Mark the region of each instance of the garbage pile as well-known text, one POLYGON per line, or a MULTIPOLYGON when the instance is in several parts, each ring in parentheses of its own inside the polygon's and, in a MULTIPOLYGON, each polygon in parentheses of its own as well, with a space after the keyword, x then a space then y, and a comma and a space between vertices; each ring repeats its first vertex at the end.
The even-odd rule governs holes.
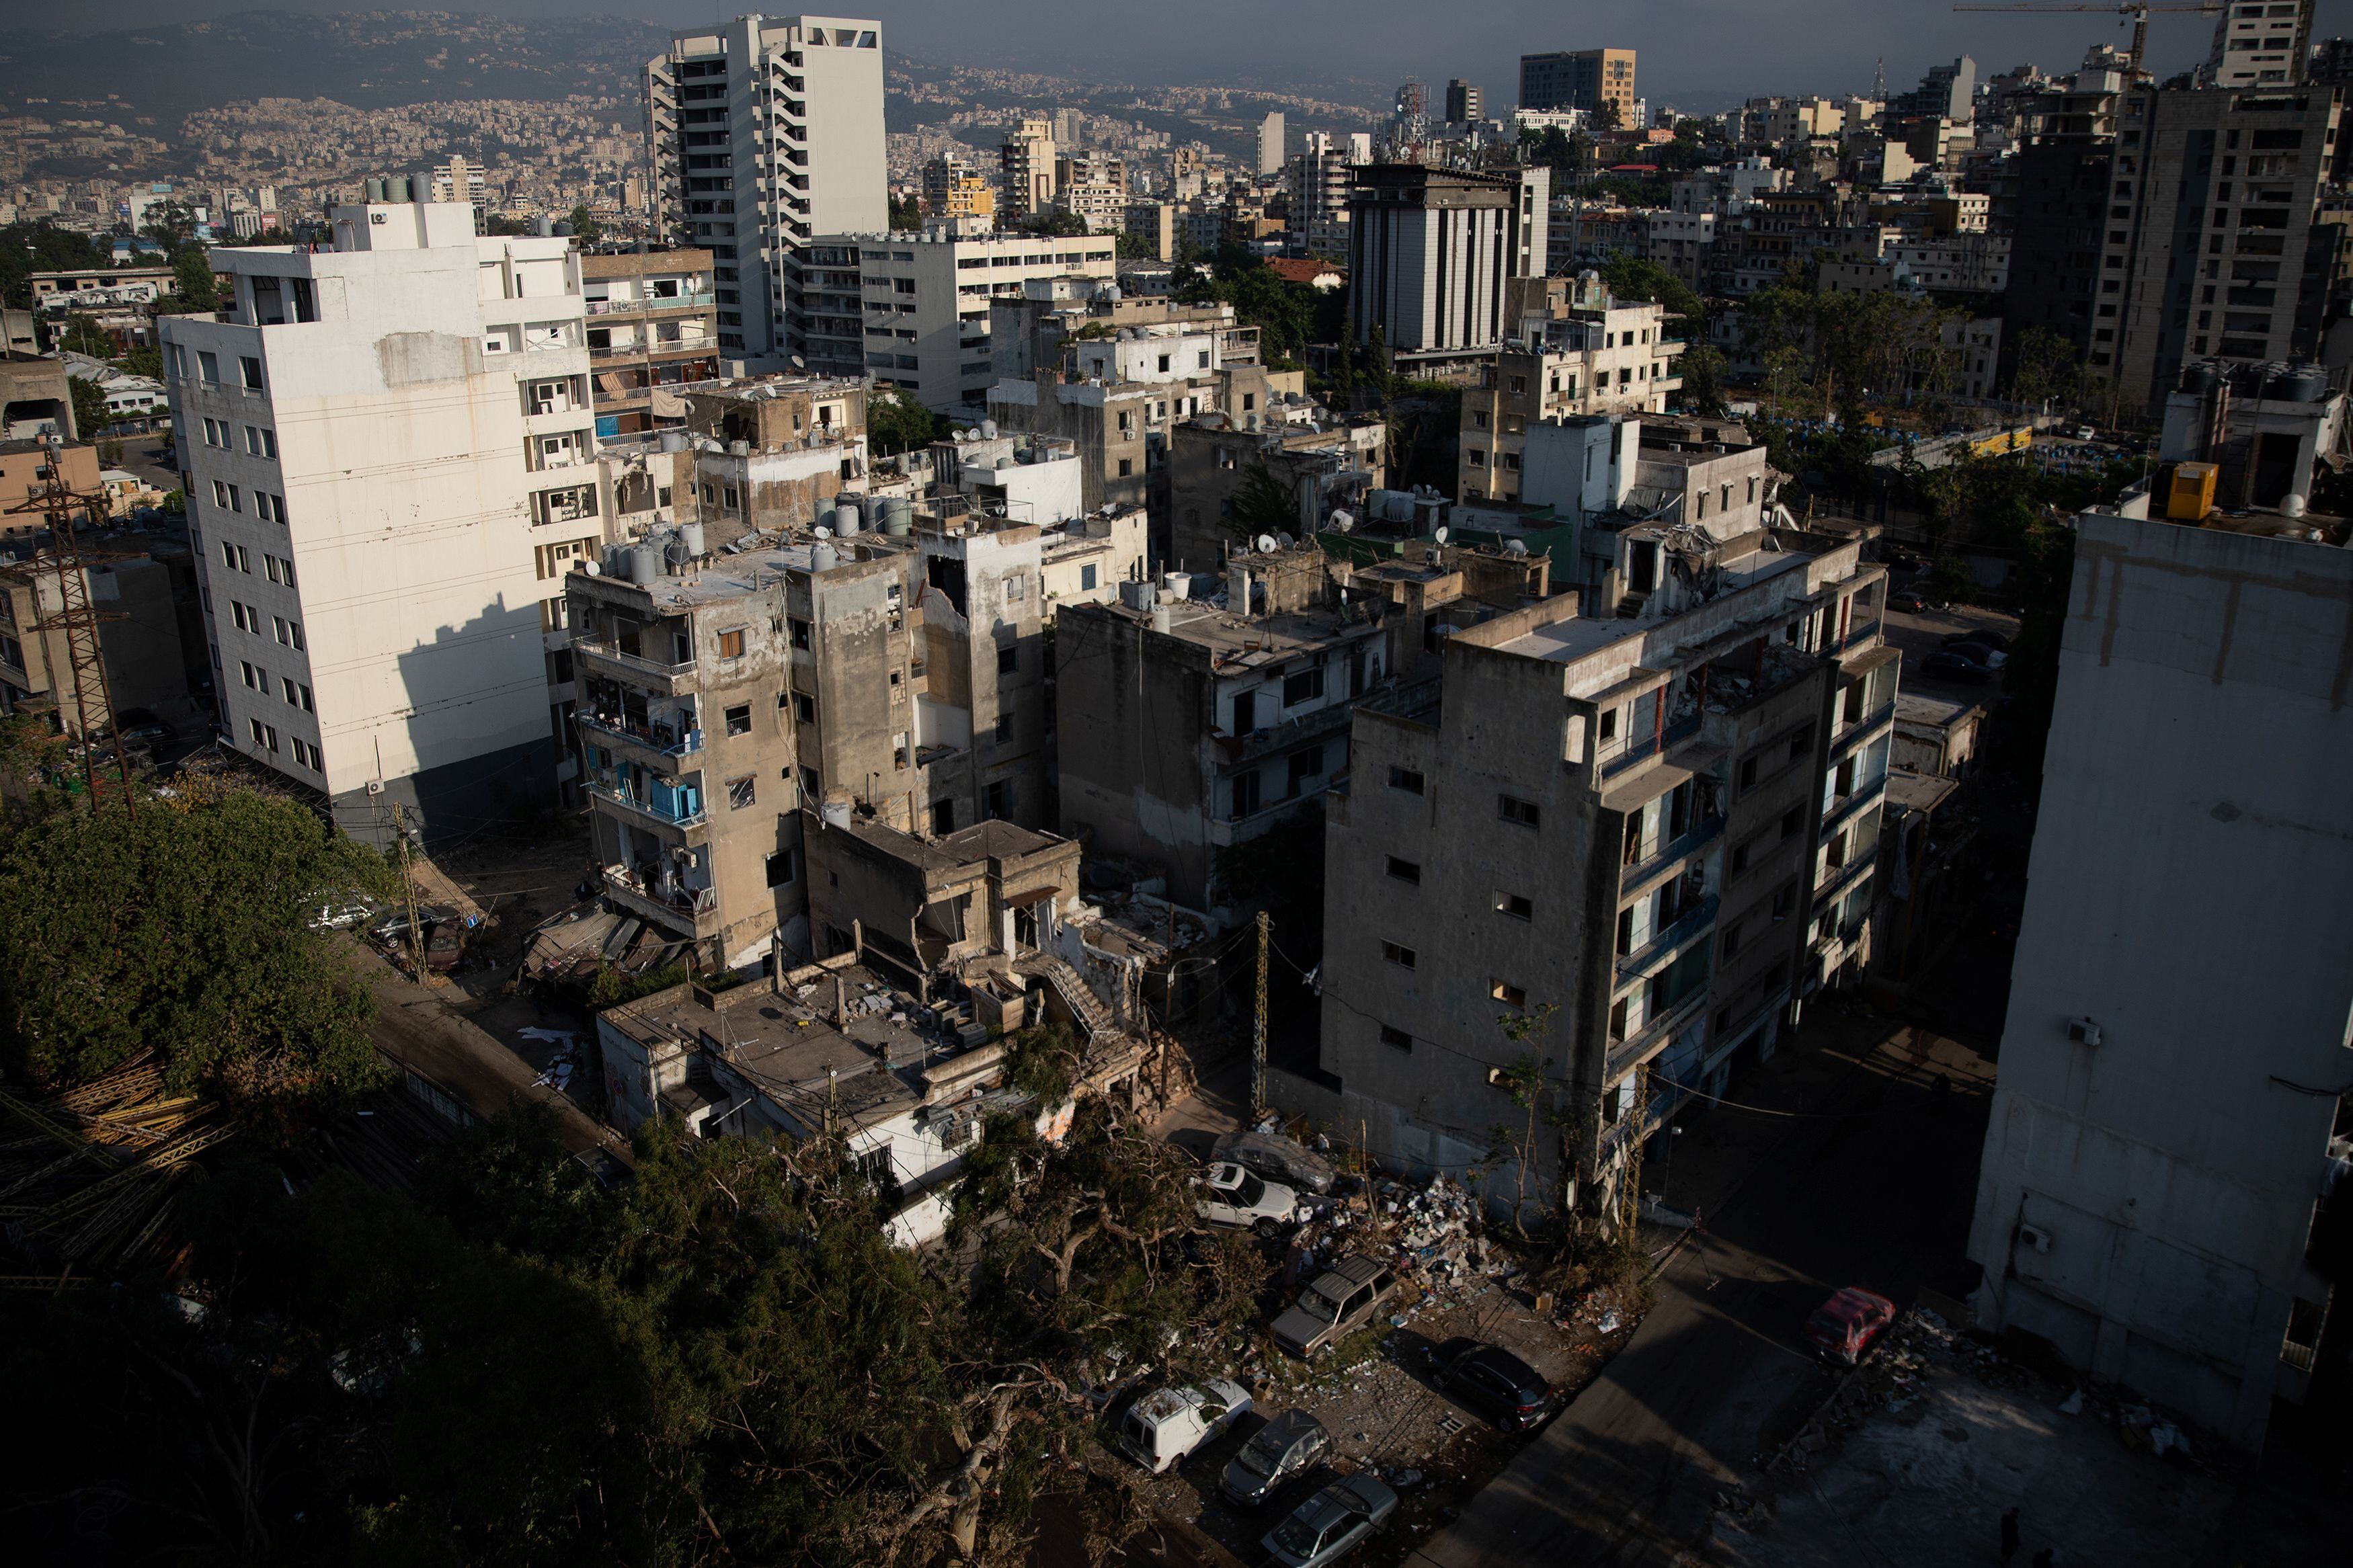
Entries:
POLYGON ((1293 1235, 1286 1272, 1293 1280, 1306 1280, 1344 1257, 1362 1256, 1390 1262, 1402 1279, 1388 1322, 1401 1329, 1419 1311, 1477 1299, 1517 1272, 1482 1232, 1482 1215, 1476 1196, 1442 1173, 1419 1184, 1387 1178, 1302 1203, 1303 1221, 1293 1235))
POLYGON ((519 1037, 552 1042, 554 1047, 545 1068, 533 1079, 533 1087, 552 1087, 560 1093, 566 1091, 580 1065, 581 1050, 575 1035, 570 1032, 527 1026, 518 1031, 519 1037))

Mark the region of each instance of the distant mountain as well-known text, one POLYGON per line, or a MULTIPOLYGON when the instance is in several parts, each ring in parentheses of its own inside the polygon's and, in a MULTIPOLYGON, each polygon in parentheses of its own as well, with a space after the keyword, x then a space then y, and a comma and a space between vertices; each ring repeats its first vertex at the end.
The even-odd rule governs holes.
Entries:
POLYGON ((668 30, 646 23, 606 16, 523 20, 441 12, 373 11, 325 16, 252 10, 214 19, 90 35, 20 29, 0 38, 0 96, 12 110, 32 96, 50 100, 55 114, 75 100, 105 102, 112 114, 153 118, 163 130, 194 110, 261 97, 328 98, 361 109, 451 100, 559 100, 577 93, 635 98, 639 69, 668 43, 668 30))

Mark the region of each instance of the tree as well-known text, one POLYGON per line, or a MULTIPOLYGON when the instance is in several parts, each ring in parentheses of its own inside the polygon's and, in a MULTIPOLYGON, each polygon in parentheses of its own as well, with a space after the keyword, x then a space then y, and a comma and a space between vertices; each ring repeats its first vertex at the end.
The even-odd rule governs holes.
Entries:
POLYGON ((1597 106, 1593 113, 1594 123, 1599 130, 1611 131, 1622 129, 1623 113, 1620 105, 1614 98, 1604 97, 1597 106))
POLYGON ((126 372, 161 381, 164 375, 164 366, 160 348, 150 345, 142 345, 131 348, 122 354, 120 363, 126 372))
POLYGON ((111 252, 88 235, 57 226, 45 219, 37 223, 17 221, 0 229, 0 303, 20 310, 31 307, 29 279, 34 271, 101 268, 111 265, 111 252))
POLYGON ((173 258, 176 295, 189 311, 201 312, 212 311, 218 308, 217 280, 207 252, 203 247, 189 243, 173 258))
POLYGON ((1540 1114, 1544 1114, 1543 1093, 1545 1073, 1553 1063, 1528 1044, 1547 1035, 1557 1004, 1542 1004, 1531 1012, 1514 1012, 1498 1016, 1496 1023, 1508 1040, 1522 1050, 1510 1066, 1496 1069, 1498 1082, 1507 1089, 1514 1105, 1524 1111, 1524 1128, 1516 1134, 1499 1122, 1491 1140, 1497 1152, 1512 1155, 1517 1177, 1513 1220, 1515 1234, 1524 1243, 1527 1238, 1525 1216, 1528 1181, 1536 1154, 1536 1135, 1540 1114))
POLYGON ((1263 458, 1253 464, 1233 497, 1229 520, 1229 531, 1237 537, 1246 538, 1293 531, 1300 526, 1299 497, 1276 478, 1263 458))
POLYGON ((919 201, 912 195, 902 200, 892 200, 890 205, 889 226, 893 230, 917 230, 923 227, 923 216, 919 201))
POLYGON ((187 777, 174 798, 146 797, 134 817, 116 805, 92 811, 86 803, 10 814, 0 829, 0 1063, 14 1079, 53 1091, 90 1080, 149 1047, 162 1052, 169 1081, 181 1092, 216 1092, 259 1116, 341 1099, 375 1082, 380 1071, 368 1034, 370 997, 305 921, 319 904, 349 889, 389 891, 383 857, 326 829, 296 802, 187 777))
POLYGON ((69 316, 64 329, 58 338, 58 346, 63 350, 101 359, 111 359, 115 354, 115 343, 100 326, 95 315, 85 312, 73 312, 69 316))
POLYGON ((1018 232, 1044 237, 1084 237, 1092 232, 1086 221, 1076 215, 1058 208, 1047 208, 1031 214, 1018 224, 1018 232))
POLYGON ((2052 405, 2064 413, 2086 405, 2090 384, 2082 361, 2072 341, 2043 327, 2030 327, 2019 336, 2009 393, 2011 400, 2030 405, 2052 405))
POLYGON ((1644 258, 1622 255, 1611 258, 1600 269, 1604 283, 1619 302, 1651 301, 1659 304, 1669 318, 1684 321, 1686 334, 1704 334, 1707 325, 1706 306, 1694 289, 1665 268, 1644 258))
POLYGON ((1157 256, 1155 247, 1141 236, 1122 230, 1115 237, 1116 256, 1121 259, 1155 259, 1157 256))
POLYGON ((68 378, 76 432, 84 439, 90 439, 111 420, 105 394, 99 382, 77 375, 68 378))
POLYGON ((586 203, 575 205, 566 219, 574 238, 583 249, 596 244, 603 237, 603 226, 594 217, 586 203))
POLYGON ((1701 342, 1692 343, 1676 363, 1676 371, 1683 380, 1683 398, 1699 414, 1718 418, 1727 411, 1724 383, 1729 367, 1725 357, 1710 343, 1701 342))
POLYGON ((888 456, 924 447, 938 437, 939 420, 911 394, 902 389, 878 387, 869 395, 866 415, 868 438, 871 449, 878 455, 888 456))

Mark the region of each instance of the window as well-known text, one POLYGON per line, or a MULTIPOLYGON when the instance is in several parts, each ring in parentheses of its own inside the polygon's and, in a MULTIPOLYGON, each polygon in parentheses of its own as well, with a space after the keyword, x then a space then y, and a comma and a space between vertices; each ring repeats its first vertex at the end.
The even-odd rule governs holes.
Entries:
POLYGON ((258 611, 239 602, 230 600, 234 626, 239 630, 259 635, 259 616, 258 611))
POLYGON ((1614 708, 1601 711, 1599 720, 1598 735, 1600 742, 1605 743, 1616 740, 1619 731, 1619 721, 1620 710, 1614 708))
POLYGON ((1257 770, 1234 774, 1232 781, 1230 818, 1239 820, 1252 815, 1261 807, 1261 778, 1257 770))
POLYGON ((279 752, 278 736, 274 727, 269 726, 256 719, 249 721, 250 733, 255 745, 273 752, 279 752))
POLYGON ((1018 646, 1006 646, 998 648, 997 658, 997 669, 1000 675, 1018 673, 1018 646))
POLYGON ((1009 601, 1020 601, 1026 599, 1027 584, 1026 574, 1012 574, 1004 578, 1004 596, 1009 601))
POLYGON ((1722 954, 1726 961, 1735 956, 1740 950, 1742 929, 1740 923, 1736 921, 1725 928, 1722 939, 1722 954))
POLYGON ((1324 670, 1320 666, 1286 676, 1283 687, 1284 707, 1293 706, 1323 697, 1324 690, 1324 670))
POLYGON ((749 734, 752 729, 751 708, 749 704, 727 707, 723 713, 726 734, 732 736, 749 734))
POLYGON ((1615 932, 1615 954, 1620 957, 1631 951, 1633 942, 1633 906, 1630 906, 1620 910, 1618 917, 1615 932))
POLYGON ((202 419, 206 445, 223 448, 227 444, 226 435, 227 426, 210 417, 202 419))
POLYGON ((1118 460, 1118 468, 1119 478, 1133 477, 1133 458, 1123 458, 1118 460))
POLYGON ((283 525, 288 521, 283 498, 268 492, 255 491, 256 515, 265 521, 283 525))
POLYGON ((995 723, 994 739, 1000 742, 1008 742, 1015 739, 1016 715, 1009 707, 1000 710, 995 723))
POLYGON ((1533 921, 1533 904, 1529 897, 1499 890, 1494 895, 1494 908, 1496 912, 1522 921, 1533 921))
POLYGON ((1774 893, 1770 913, 1776 921, 1786 919, 1794 910, 1796 899, 1796 885, 1794 881, 1785 884, 1774 893))
POLYGON ((740 809, 753 806, 755 797, 755 778, 752 775, 744 775, 726 782, 725 786, 730 809, 740 809))
POLYGON ((1499 815, 1504 821, 1534 828, 1540 826, 1540 808, 1536 804, 1509 795, 1499 795, 1499 815))
POLYGON ((1387 858, 1387 874, 1389 878, 1418 886, 1421 879, 1420 866, 1417 863, 1391 856, 1387 858))
POLYGON ((1388 771, 1388 782, 1391 788, 1419 795, 1425 794, 1425 777, 1420 772, 1392 765, 1388 771))
POLYGON ((1385 1046, 1400 1050, 1410 1051, 1412 1047, 1412 1036, 1407 1031, 1387 1025, 1380 1025, 1379 1029, 1379 1041, 1385 1046))
POLYGON ((791 700, 796 720, 800 722, 814 723, 817 718, 814 700, 808 693, 791 693, 791 700))
POLYGON ((1394 942, 1385 941, 1381 943, 1382 956, 1386 962, 1410 970, 1417 967, 1418 955, 1414 950, 1394 942))
POLYGON ((1627 1030, 1630 998, 1620 998, 1611 1007, 1609 1021, 1609 1036, 1613 1042, 1624 1039, 1627 1030))
POLYGON ((239 661, 242 682, 248 689, 267 691, 269 679, 266 671, 247 661, 239 661))
POLYGON ((198 355, 200 380, 207 385, 219 385, 220 378, 216 353, 199 350, 198 355))
POLYGON ((278 455, 273 429, 247 426, 245 429, 246 447, 249 454, 274 460, 278 455))
POLYGON ((298 764, 315 772, 323 773, 323 758, 320 749, 300 738, 290 737, 289 743, 298 764))
POLYGON ((239 362, 241 385, 246 392, 259 394, 264 391, 262 363, 258 357, 241 356, 239 362))
POLYGON ((215 505, 233 512, 242 512, 241 502, 237 488, 216 479, 212 482, 215 505))
POLYGON ((811 648, 811 623, 797 619, 789 619, 788 623, 790 645, 793 648, 806 650, 811 648))
POLYGON ((1085 564, 1081 567, 1081 587, 1082 591, 1093 590, 1098 586, 1097 567, 1093 564, 1085 564))
POLYGON ((1799 727, 1790 737, 1788 749, 1788 756, 1793 761, 1805 756, 1813 749, 1814 727, 1810 722, 1799 727))
POLYGON ((1514 1010, 1524 1010, 1527 1002, 1525 989, 1502 981, 1493 981, 1490 987, 1490 998, 1514 1010))
MULTIPOLYGON (((272 616, 274 638, 281 645, 300 650, 306 647, 300 622, 272 616)), ((257 628, 259 616, 256 614, 257 628)))
POLYGON ((1744 791, 1756 784, 1758 776, 1759 756, 1753 754, 1741 760, 1738 770, 1738 784, 1744 791))
POLYGON ((797 879, 796 851, 788 848, 765 857, 765 885, 772 889, 787 885, 797 879))
POLYGON ((717 637, 719 658, 729 659, 741 658, 744 656, 746 634, 744 628, 734 628, 721 632, 717 637))
POLYGON ((1749 863, 1754 842, 1753 838, 1736 847, 1731 857, 1730 874, 1736 876, 1746 871, 1749 863))

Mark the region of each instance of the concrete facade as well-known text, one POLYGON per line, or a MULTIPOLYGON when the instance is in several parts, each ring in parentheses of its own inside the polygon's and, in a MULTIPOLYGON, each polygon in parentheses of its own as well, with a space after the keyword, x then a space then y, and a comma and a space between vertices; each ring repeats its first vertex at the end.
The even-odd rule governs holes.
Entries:
POLYGON ((2353 729, 2344 721, 2353 555, 2312 542, 2089 514, 2081 519, 2041 808, 1968 1255, 1984 1268, 1978 1321, 2042 1335, 2070 1363, 2167 1403, 2243 1446, 2261 1447, 2274 1397, 2301 1401, 2332 1293, 2306 1250, 2332 1176, 2332 1133, 2343 1125, 2353 963, 2331 918, 2353 876, 2353 815, 2343 782, 2353 763, 2353 729))
POLYGON ((1324 529, 1335 509, 1361 505, 1366 493, 1385 484, 1387 425, 1371 417, 1327 424, 1311 419, 1261 423, 1246 414, 1240 421, 1229 418, 1196 419, 1172 431, 1169 506, 1171 523, 1162 559, 1171 568, 1198 573, 1222 573, 1230 548, 1252 546, 1260 533, 1310 538, 1324 529), (1264 519, 1254 524, 1237 512, 1237 503, 1261 468, 1293 504, 1284 521, 1271 525, 1264 519))
POLYGON ((581 256, 580 264, 598 437, 639 434, 676 421, 659 406, 670 401, 663 390, 716 378, 719 368, 713 255, 708 249, 581 256))
POLYGON ((677 32, 669 49, 644 68, 655 233, 664 243, 706 247, 713 252, 718 345, 723 353, 763 358, 781 370, 788 354, 810 354, 801 317, 801 252, 818 234, 883 229, 889 222, 883 113, 883 60, 880 23, 867 18, 744 16, 722 26, 677 32))
POLYGON ((1378 328, 1390 352, 1410 353, 1476 351, 1493 347, 1504 335, 1508 280, 1545 276, 1548 254, 1550 171, 1541 166, 1499 174, 1434 169, 1419 164, 1353 165, 1349 199, 1350 327, 1356 342, 1367 344, 1378 328))
POLYGON ((353 833, 385 833, 396 802, 417 810, 428 833, 479 826, 501 795, 517 804, 543 797, 560 775, 554 740, 570 691, 554 679, 564 643, 559 591, 550 599, 534 566, 534 545, 598 531, 593 427, 577 260, 564 238, 477 238, 469 205, 399 203, 335 209, 332 250, 258 247, 217 253, 235 287, 219 315, 168 317, 161 325, 227 745, 334 801, 338 818, 353 833))

